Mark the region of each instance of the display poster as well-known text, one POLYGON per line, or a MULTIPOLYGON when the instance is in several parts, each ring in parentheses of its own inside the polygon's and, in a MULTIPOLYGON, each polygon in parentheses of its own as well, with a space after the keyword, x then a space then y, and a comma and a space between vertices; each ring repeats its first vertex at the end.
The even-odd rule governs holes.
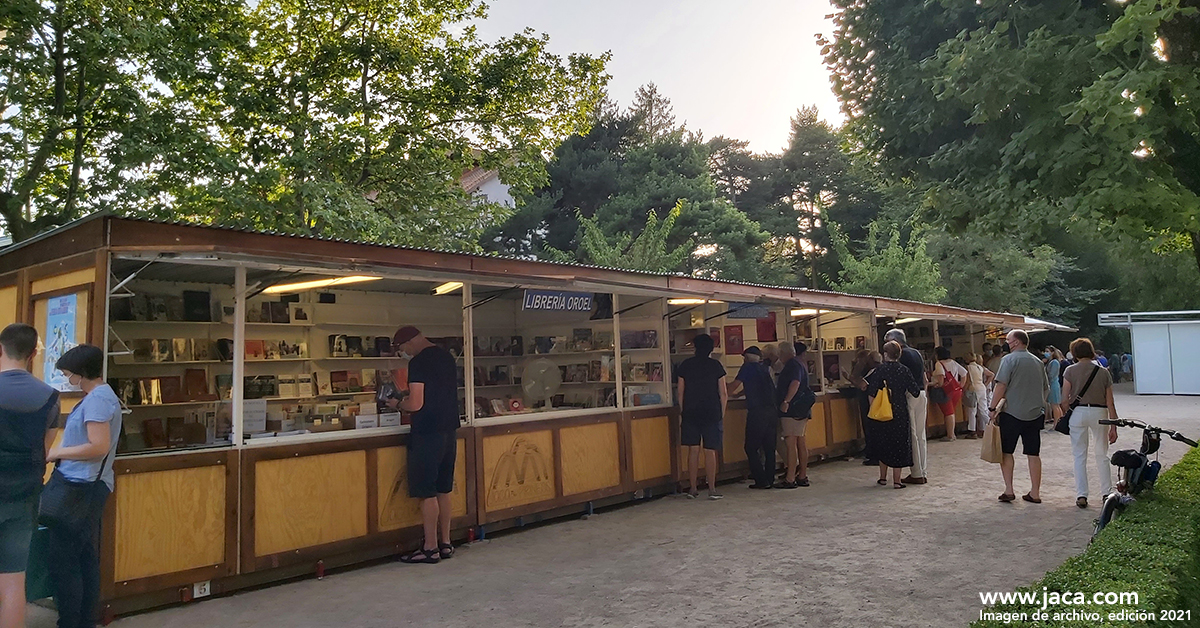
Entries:
POLYGON ((777 324, 775 312, 769 311, 765 317, 758 318, 756 321, 756 338, 758 342, 775 342, 778 340, 777 335, 777 324))
POLYGON ((62 392, 79 390, 79 388, 71 385, 63 374, 55 366, 59 358, 67 351, 75 346, 76 332, 77 294, 71 294, 47 299, 47 308, 45 348, 43 366, 43 381, 55 389, 62 392))
POLYGON ((256 399, 254 400, 244 400, 243 405, 243 433, 247 434, 265 432, 267 428, 267 400, 263 399, 256 399))
POLYGON ((727 355, 741 355, 744 349, 743 336, 743 329, 742 325, 729 325, 724 327, 724 332, 726 348, 727 355))

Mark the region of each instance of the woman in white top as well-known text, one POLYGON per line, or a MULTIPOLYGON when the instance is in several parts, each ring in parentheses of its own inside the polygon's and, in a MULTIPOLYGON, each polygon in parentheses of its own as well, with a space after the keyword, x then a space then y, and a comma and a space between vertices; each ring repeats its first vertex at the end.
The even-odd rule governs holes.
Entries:
POLYGON ((1074 472, 1077 496, 1076 506, 1087 509, 1089 492, 1087 461, 1090 447, 1094 459, 1102 496, 1106 496, 1113 490, 1111 467, 1108 455, 1108 446, 1116 442, 1117 436, 1116 426, 1100 425, 1100 419, 1118 419, 1113 394, 1111 373, 1097 364, 1094 347, 1088 338, 1079 338, 1071 343, 1070 350, 1079 361, 1065 370, 1060 407, 1064 413, 1070 408, 1072 402, 1078 401, 1070 417, 1070 435, 1074 458, 1074 472))
POLYGON ((938 359, 937 365, 935 366, 932 387, 944 387, 948 381, 947 374, 959 384, 958 390, 953 393, 948 392, 947 401, 938 405, 945 417, 946 435, 942 441, 955 441, 955 428, 956 422, 955 409, 962 397, 964 391, 963 384, 967 377, 967 369, 950 358, 950 350, 943 346, 939 346, 935 349, 938 359))
POLYGON ((994 373, 982 364, 982 357, 971 353, 968 358, 967 370, 968 374, 966 389, 964 395, 963 407, 968 419, 968 428, 967 439, 974 439, 982 437, 985 426, 989 419, 988 409, 990 401, 988 387, 994 379, 994 373))

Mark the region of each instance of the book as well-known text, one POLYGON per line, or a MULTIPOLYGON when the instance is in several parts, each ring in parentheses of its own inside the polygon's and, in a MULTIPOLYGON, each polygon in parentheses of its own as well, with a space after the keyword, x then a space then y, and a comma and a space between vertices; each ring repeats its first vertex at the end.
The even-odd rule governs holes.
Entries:
POLYGON ((156 378, 144 378, 138 380, 139 390, 139 398, 142 405, 160 405, 163 403, 162 396, 161 381, 156 378))
POLYGON ((280 341, 274 340, 265 340, 263 343, 263 359, 272 360, 277 360, 281 358, 281 345, 280 341))
POLYGON ((375 343, 376 347, 375 351, 378 356, 383 357, 393 357, 395 353, 392 348, 391 339, 384 336, 375 337, 375 343))
POLYGON ((189 362, 194 361, 193 346, 192 339, 188 338, 176 338, 172 340, 172 348, 174 357, 174 361, 181 362, 189 362))
POLYGON ((498 385, 507 385, 512 383, 511 372, 511 366, 507 365, 498 365, 493 368, 492 380, 498 385))
POLYGON ((597 331, 594 336, 593 345, 593 349, 598 350, 614 350, 614 336, 612 331, 597 331))
MULTIPOLYGON (((361 343, 362 347, 363 357, 380 357, 378 351, 378 347, 376 343, 376 337, 372 336, 364 336, 361 343)), ((430 342, 434 342, 432 338, 430 342)), ((438 345, 435 341, 434 345, 438 345)))
POLYGON ((507 400, 499 398, 490 399, 491 410, 494 415, 506 414, 508 411, 508 407, 507 400))
POLYGON ((174 361, 173 350, 173 343, 172 339, 156 339, 152 341, 152 353, 151 362, 170 362, 174 361))
POLYGON ((762 318, 756 319, 756 340, 761 343, 777 342, 777 323, 775 311, 769 311, 766 317, 762 318))
POLYGON ((215 386, 219 400, 230 400, 232 397, 232 374, 215 374, 215 386))
POLYGON ((137 339, 128 341, 127 345, 132 352, 134 362, 152 362, 154 354, 154 341, 147 339, 137 339))
POLYGON ((647 372, 647 380, 660 382, 663 381, 664 375, 664 371, 662 362, 648 362, 646 366, 647 372))
POLYGON ((247 339, 245 342, 245 360, 261 360, 265 359, 265 342, 262 340, 253 340, 247 339))
POLYGON ((195 338, 191 339, 192 357, 193 361, 210 361, 216 358, 212 342, 206 338, 195 338))
POLYGON ((269 317, 269 322, 277 324, 289 324, 291 321, 289 304, 286 302, 273 302, 263 304, 267 309, 267 313, 269 317))
POLYGON ((215 353, 216 359, 223 361, 232 361, 234 353, 233 339, 221 338, 216 341, 213 346, 215 353))
POLYGON ((262 375, 260 376, 248 376, 244 377, 244 399, 259 399, 278 396, 278 378, 274 375, 262 375))
POLYGON ((601 381, 601 360, 593 360, 589 362, 588 375, 588 381, 595 382, 601 381))
POLYGON ((169 321, 169 311, 166 302, 166 297, 159 295, 147 295, 146 299, 148 306, 148 321, 169 321))
POLYGON ((311 397, 315 395, 315 391, 312 374, 302 373, 296 376, 296 381, 297 391, 296 396, 301 397, 311 397))
POLYGON ((186 290, 182 292, 183 308, 183 320, 187 321, 204 322, 210 322, 212 313, 211 302, 211 293, 208 291, 196 291, 186 290))
POLYGON ((574 328, 572 334, 571 351, 590 351, 593 347, 593 330, 590 328, 574 328))
POLYGON ((298 380, 296 375, 279 375, 279 397, 290 398, 299 396, 298 389, 298 380))
POLYGON ((328 348, 330 357, 349 357, 347 346, 347 336, 340 334, 328 335, 328 348))
POLYGON ((329 375, 330 383, 330 389, 333 394, 340 394, 350 392, 349 387, 348 372, 343 369, 338 371, 331 371, 329 375))
POLYGON ((209 394, 207 372, 203 369, 186 369, 184 377, 184 389, 183 393, 187 401, 207 400, 209 394))
POLYGON ((168 443, 166 432, 163 425, 162 419, 157 418, 142 420, 142 429, 143 439, 147 448, 163 448, 167 447, 168 443))
POLYGON ((348 370, 346 373, 346 385, 348 392, 363 392, 363 385, 362 370, 348 370))

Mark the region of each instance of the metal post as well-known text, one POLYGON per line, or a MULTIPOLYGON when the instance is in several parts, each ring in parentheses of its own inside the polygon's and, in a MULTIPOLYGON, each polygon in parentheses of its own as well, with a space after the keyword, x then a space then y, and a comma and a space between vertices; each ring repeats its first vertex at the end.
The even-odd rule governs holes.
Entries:
POLYGON ((469 306, 473 301, 473 284, 463 281, 462 294, 463 303, 464 363, 465 405, 468 425, 473 426, 475 422, 474 385, 474 338, 473 313, 475 308, 469 306))
POLYGON ((240 264, 235 267, 234 301, 235 305, 232 390, 231 399, 233 414, 232 418, 233 428, 232 438, 235 447, 242 447, 244 440, 243 430, 244 420, 244 407, 245 343, 247 306, 246 302, 247 292, 246 287, 247 275, 245 266, 240 264))
POLYGON ((615 373, 616 387, 617 391, 616 400, 617 408, 621 410, 625 409, 625 392, 623 382, 623 370, 621 338, 619 295, 615 293, 612 294, 614 347, 615 373))

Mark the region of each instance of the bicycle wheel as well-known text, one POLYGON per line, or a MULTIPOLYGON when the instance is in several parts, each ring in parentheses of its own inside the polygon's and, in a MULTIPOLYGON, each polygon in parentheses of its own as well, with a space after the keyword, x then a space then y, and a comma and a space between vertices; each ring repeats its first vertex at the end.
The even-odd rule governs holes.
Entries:
POLYGON ((1120 502, 1120 498, 1119 494, 1115 493, 1104 501, 1099 517, 1096 521, 1095 528, 1091 539, 1094 540, 1097 536, 1112 520, 1116 515, 1120 502))

